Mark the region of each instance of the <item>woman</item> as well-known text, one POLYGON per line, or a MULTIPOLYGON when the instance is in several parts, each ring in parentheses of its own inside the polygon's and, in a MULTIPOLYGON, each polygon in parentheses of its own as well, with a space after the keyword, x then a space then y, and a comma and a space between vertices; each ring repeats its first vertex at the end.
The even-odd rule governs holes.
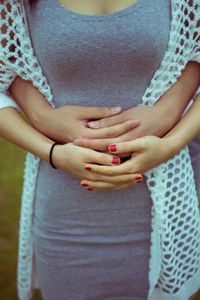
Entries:
MULTIPOLYGON (((1 135, 15 142, 43 159, 40 163, 38 172, 38 159, 29 156, 24 194, 24 203, 22 219, 31 215, 33 209, 33 225, 23 221, 21 230, 34 231, 34 247, 37 272, 44 299, 135 299, 146 299, 149 289, 149 299, 176 299, 188 299, 199 286, 199 264, 197 251, 199 220, 193 177, 186 181, 179 175, 181 165, 184 177, 191 169, 186 148, 174 159, 147 174, 149 187, 153 201, 153 226, 150 268, 150 290, 148 284, 148 268, 150 241, 150 195, 145 184, 129 189, 124 188, 141 180, 139 174, 123 168, 133 163, 132 159, 113 170, 109 168, 87 165, 88 161, 110 166, 114 160, 112 156, 76 146, 70 143, 56 146, 52 154, 52 164, 69 173, 51 169, 44 161, 48 161, 48 154, 53 142, 26 124, 12 108, 5 108, 1 114, 1 135), (84 193, 70 174, 82 179, 92 179, 83 185, 94 183, 96 189, 123 189, 117 193, 99 191, 94 194, 84 193), (181 236, 182 241, 186 239, 184 246, 179 244, 180 233, 173 231, 178 223, 181 231, 184 210, 188 210, 190 236, 181 236), (185 202, 180 213, 176 206, 183 197, 185 202), (176 252, 181 249, 187 260, 176 252), (14 120, 15 129, 7 120, 14 120), (37 177, 27 173, 31 171, 36 172, 37 177), (188 246, 188 238, 192 238, 192 243, 188 246), (178 221, 173 218, 174 214, 179 216, 178 221), (33 208, 30 200, 34 196, 33 208), (175 251, 169 245, 171 240, 175 251), (178 201, 173 193, 178 193, 178 201), (175 205, 168 205, 174 200, 175 205), (189 191, 192 198, 187 197, 189 191), (101 172, 106 175, 96 175, 101 172), (180 184, 176 187, 177 179, 180 184), (114 172, 118 174, 109 176, 114 172), (179 271, 175 268, 177 263, 179 271), (91 172, 96 168, 96 173, 91 172), (170 228, 168 233, 165 228, 170 228), (170 190, 169 180, 172 186, 170 190)), ((110 75, 107 68, 109 62, 105 59, 99 60, 103 50, 99 51, 99 42, 104 42, 106 46, 104 55, 109 54, 115 63, 117 53, 112 50, 124 50, 124 39, 119 48, 114 47, 109 51, 110 44, 103 37, 93 40, 95 47, 95 58, 93 48, 89 54, 84 47, 90 45, 85 39, 81 40, 82 51, 74 56, 76 34, 80 35, 80 30, 86 26, 90 35, 88 24, 92 21, 93 29, 100 34, 103 26, 105 31, 105 25, 102 21, 111 21, 117 26, 119 21, 123 30, 130 28, 127 23, 133 20, 141 10, 142 2, 127 3, 128 8, 121 7, 117 12, 94 16, 77 13, 62 7, 59 3, 40 0, 32 11, 27 2, 26 8, 33 45, 44 71, 53 67, 57 68, 46 75, 51 85, 56 106, 74 104, 90 104, 95 95, 95 105, 102 102, 102 92, 106 102, 113 94, 119 82, 127 99, 131 99, 131 103, 125 102, 125 109, 140 103, 132 100, 129 94, 141 99, 146 86, 158 67, 167 48, 168 36, 158 36, 159 48, 153 48, 149 45, 148 49, 157 50, 156 59, 146 54, 147 59, 145 63, 149 68, 148 76, 143 68, 140 73, 136 72, 136 64, 133 69, 139 77, 127 87, 126 82, 121 82, 122 75, 131 75, 131 69, 127 71, 128 55, 123 57, 117 66, 112 65, 112 78, 116 83, 109 81, 110 75), (66 48, 59 45, 57 49, 63 59, 52 64, 52 58, 59 58, 52 52, 49 62, 42 49, 48 49, 48 35, 54 27, 49 26, 62 16, 62 22, 68 22, 65 13, 69 16, 70 22, 58 30, 55 40, 68 29, 75 33, 68 50, 73 61, 66 62, 75 78, 74 82, 67 73, 62 55, 66 56, 66 48), (91 56, 96 67, 99 61, 94 77, 80 77, 75 66, 79 61, 79 70, 93 76, 91 56), (60 102, 68 91, 71 97, 60 102), (46 28, 43 38, 36 36, 46 28), (41 40, 46 43, 46 48, 40 45, 41 40), (90 59, 88 64, 84 66, 85 58, 90 59), (45 23, 40 21, 45 14, 45 23), (79 16, 82 24, 77 25, 79 16), (132 87, 140 87, 135 92, 132 87), (52 78, 59 74, 60 78, 52 78), (77 83, 82 85, 77 89, 77 83)), ((18 73, 22 78, 31 80, 48 99, 53 100, 48 87, 30 47, 30 42, 24 30, 22 8, 21 3, 17 2, 3 7, 1 13, 3 22, 12 27, 10 38, 11 44, 16 46, 10 56, 10 43, 3 40, 3 60, 1 84, 6 88, 18 73), (18 17, 10 20, 9 15, 18 17)), ((171 37, 169 50, 143 98, 143 104, 155 103, 176 81, 189 60, 198 60, 197 48, 195 43, 197 38, 193 31, 197 21, 196 4, 183 1, 185 5, 173 7, 173 25, 179 20, 180 31, 185 28, 178 17, 184 8, 193 12, 189 34, 195 38, 187 48, 181 51, 181 58, 177 59, 173 70, 172 57, 174 63, 174 45, 171 37)), ((158 157, 153 154, 149 169, 169 158, 199 133, 195 109, 200 110, 197 100, 191 111, 175 130, 171 134, 176 137, 177 129, 180 136, 186 125, 191 130, 174 151, 166 152, 160 147, 162 155, 158 157), (193 118, 194 126, 188 126, 193 118)), ((19 272, 20 298, 26 300, 28 296, 30 280, 21 270, 28 265, 31 271, 32 248, 27 247, 27 242, 32 242, 32 237, 26 233, 21 242, 19 272)), ((155 20, 163 25, 162 34, 170 24, 169 5, 164 1, 165 12, 163 16, 158 6, 155 11, 155 20)), ((170 139, 147 138, 149 143, 144 142, 141 150, 147 145, 147 150, 152 150, 154 145, 171 145, 170 139)), ((158 24, 151 23, 149 11, 152 7, 148 1, 148 13, 144 16, 149 23, 152 36, 156 36, 158 24)), ((130 143, 131 149, 124 144, 125 152, 136 152, 136 145, 130 143)), ((140 44, 135 54, 137 64, 142 49, 140 44)), ((118 87, 117 94, 120 102, 125 101, 118 87)), ((118 134, 123 132, 128 128, 123 126, 117 129, 118 134)), ((100 7, 94 7, 93 13, 99 13, 100 7)), ((88 119, 101 117, 90 115, 88 119)), ((144 164, 140 171, 146 171, 144 164)), ((126 53, 133 49, 132 44, 126 53)), ((8 27, 1 30, 8 31, 8 27)), ((129 33, 133 37, 134 31, 129 33)), ((9 101, 5 95, 4 100, 9 101)))

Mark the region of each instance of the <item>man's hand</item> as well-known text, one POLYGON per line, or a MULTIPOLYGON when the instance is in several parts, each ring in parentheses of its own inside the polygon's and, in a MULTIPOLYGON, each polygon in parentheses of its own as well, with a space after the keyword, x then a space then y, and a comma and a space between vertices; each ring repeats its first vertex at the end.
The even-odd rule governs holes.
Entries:
POLYGON ((104 118, 118 114, 122 109, 118 107, 113 108, 103 107, 96 107, 74 106, 70 105, 68 106, 64 106, 54 109, 50 107, 49 113, 45 113, 45 121, 43 120, 40 124, 38 121, 36 128, 44 134, 56 141, 63 143, 70 142, 78 138, 97 139, 108 138, 112 138, 120 136, 126 133, 139 125, 138 121, 133 119, 127 120, 122 123, 107 127, 96 130, 88 127, 88 121, 94 119, 104 118))
POLYGON ((163 94, 157 103, 151 107, 146 107, 142 106, 129 109, 120 114, 100 121, 93 124, 91 123, 88 125, 92 128, 103 128, 106 126, 112 126, 128 120, 135 119, 140 121, 140 126, 135 129, 128 132, 128 133, 114 139, 94 140, 83 139, 74 141, 75 144, 86 147, 98 150, 105 151, 110 143, 114 143, 132 140, 143 136, 152 135, 160 137, 164 136, 167 132, 171 130, 180 119, 184 111, 199 85, 200 79, 200 64, 193 62, 189 62, 175 84, 163 94))
POLYGON ((17 77, 11 87, 11 91, 17 102, 29 119, 35 128, 53 140, 62 143, 70 142, 78 138, 95 138, 93 139, 116 137, 138 126, 139 122, 130 120, 118 125, 103 129, 95 130, 88 127, 88 122, 92 120, 107 118, 119 114, 121 111, 121 107, 115 107, 111 108, 107 107, 98 107, 76 106, 70 105, 57 108, 52 108, 43 95, 29 82, 17 77))
POLYGON ((140 125, 136 128, 133 129, 128 132, 126 132, 120 136, 113 138, 95 139, 91 139, 83 138, 74 140, 74 144, 85 147, 101 151, 106 151, 109 144, 133 140, 141 137, 149 135, 153 135, 158 137, 162 137, 164 135, 169 131, 171 127, 170 122, 170 116, 166 117, 162 112, 159 106, 155 105, 150 107, 144 106, 135 107, 127 110, 118 115, 92 122, 89 122, 89 127, 94 129, 95 128, 99 130, 105 128, 111 128, 111 126, 115 126, 118 124, 123 124, 123 122, 132 120, 136 119, 140 121, 140 125))

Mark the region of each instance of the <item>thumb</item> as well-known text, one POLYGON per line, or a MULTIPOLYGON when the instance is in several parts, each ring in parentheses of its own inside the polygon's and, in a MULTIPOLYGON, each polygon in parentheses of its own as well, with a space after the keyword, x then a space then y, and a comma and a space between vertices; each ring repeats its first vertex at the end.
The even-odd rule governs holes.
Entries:
POLYGON ((107 107, 84 107, 82 111, 81 112, 81 117, 83 117, 85 119, 99 119, 108 117, 119 114, 121 111, 122 110, 121 107, 117 106, 115 107, 111 107, 113 108, 107 107))
POLYGON ((132 141, 122 142, 116 144, 112 144, 108 146, 108 150, 112 153, 118 153, 118 154, 122 153, 135 152, 139 152, 143 150, 144 150, 145 146, 145 141, 141 138, 137 139, 132 141))

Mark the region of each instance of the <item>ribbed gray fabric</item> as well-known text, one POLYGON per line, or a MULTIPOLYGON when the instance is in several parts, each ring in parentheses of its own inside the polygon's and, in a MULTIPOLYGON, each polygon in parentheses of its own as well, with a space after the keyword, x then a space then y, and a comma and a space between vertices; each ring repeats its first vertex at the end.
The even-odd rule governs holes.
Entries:
MULTIPOLYGON (((149 285, 148 279, 150 248, 151 218, 151 199, 145 182, 136 186, 118 192, 104 191, 100 192, 86 191, 80 185, 79 180, 59 170, 54 170, 46 162, 41 162, 37 182, 35 201, 35 209, 33 219, 34 224, 35 256, 42 294, 45 300, 133 300, 146 299, 149 285)), ((105 15, 85 15, 74 13, 63 7, 55 0, 39 0, 37 6, 31 10, 27 2, 26 7, 32 40, 36 54, 52 88, 56 106, 68 105, 111 106, 120 105, 125 109, 141 104, 141 98, 154 73, 159 66, 168 44, 170 24, 170 1, 162 0, 140 0, 135 4, 121 11, 105 15)))

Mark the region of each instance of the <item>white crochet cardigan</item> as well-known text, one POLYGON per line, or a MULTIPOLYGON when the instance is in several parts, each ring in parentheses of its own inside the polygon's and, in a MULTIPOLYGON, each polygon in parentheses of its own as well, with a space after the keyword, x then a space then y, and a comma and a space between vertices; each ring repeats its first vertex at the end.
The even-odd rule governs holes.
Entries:
MULTIPOLYGON (((172 159, 147 173, 147 182, 153 202, 152 215, 151 255, 149 276, 150 286, 148 300, 188 300, 191 295, 197 291, 200 286, 200 217, 198 207, 198 202, 188 148, 186 147, 172 159)), ((9 86, 17 75, 27 80, 31 80, 36 87, 45 95, 49 102, 53 105, 53 98, 50 88, 34 54, 29 35, 24 8, 22 0, 0 0, 0 26, 1 30, 0 41, 0 93, 0 108, 8 106, 15 106, 14 102, 7 96, 9 86)), ((161 63, 143 97, 143 105, 153 105, 160 97, 166 91, 174 84, 189 60, 200 62, 200 0, 171 0, 172 16, 171 29, 168 48, 161 63)), ((36 274, 34 266, 34 259, 32 233, 32 221, 33 203, 36 181, 40 159, 29 153, 27 156, 25 172, 20 225, 18 274, 18 292, 20 300, 29 300, 36 284, 36 274)))

